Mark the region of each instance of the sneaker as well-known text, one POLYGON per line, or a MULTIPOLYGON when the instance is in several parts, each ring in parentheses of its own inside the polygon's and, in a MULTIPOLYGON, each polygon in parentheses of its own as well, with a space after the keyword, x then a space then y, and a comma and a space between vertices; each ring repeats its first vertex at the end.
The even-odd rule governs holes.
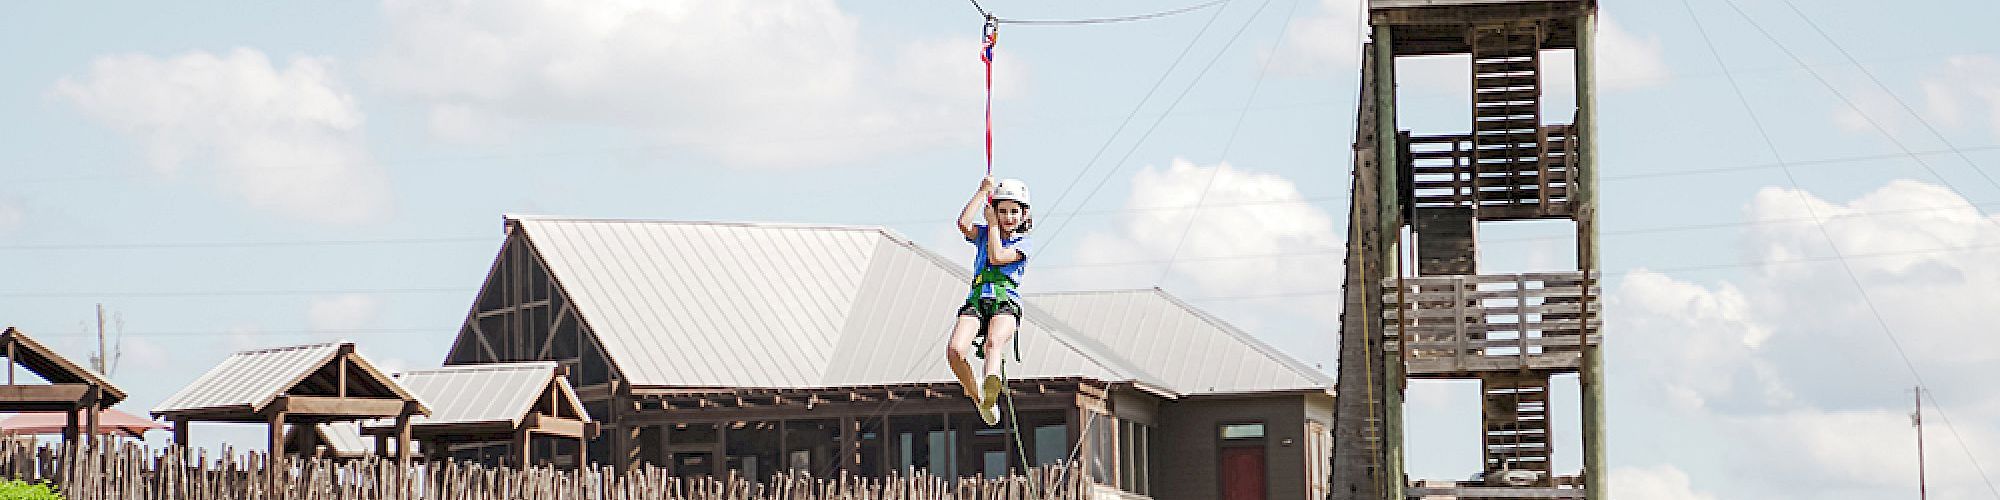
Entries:
POLYGON ((979 407, 982 417, 989 426, 997 425, 999 419, 997 406, 1004 384, 1003 380, 997 375, 988 375, 982 385, 982 393, 979 402, 979 407))

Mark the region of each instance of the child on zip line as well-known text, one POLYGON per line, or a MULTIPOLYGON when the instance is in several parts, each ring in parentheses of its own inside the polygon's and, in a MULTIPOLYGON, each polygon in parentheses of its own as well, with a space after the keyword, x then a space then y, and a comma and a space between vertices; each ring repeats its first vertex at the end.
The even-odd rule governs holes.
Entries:
POLYGON ((1004 384, 1001 374, 1003 346, 1012 341, 1019 324, 1020 313, 1018 288, 1032 246, 1028 234, 1033 221, 1029 214, 1029 194, 1024 183, 1016 178, 996 182, 987 175, 961 212, 956 225, 967 240, 976 246, 975 278, 952 332, 947 354, 949 363, 967 395, 975 401, 982 419, 990 426, 999 421, 996 405, 1004 384), (984 359, 983 380, 976 378, 968 359, 968 353, 984 359), (983 207, 984 224, 974 220, 983 207))

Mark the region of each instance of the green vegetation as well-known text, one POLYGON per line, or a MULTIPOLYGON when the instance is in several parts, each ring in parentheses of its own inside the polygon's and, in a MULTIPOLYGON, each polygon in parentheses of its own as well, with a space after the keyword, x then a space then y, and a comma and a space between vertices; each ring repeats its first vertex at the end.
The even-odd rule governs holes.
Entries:
POLYGON ((62 500, 62 497, 55 492, 54 487, 46 483, 31 483, 15 480, 0 481, 0 500, 62 500))

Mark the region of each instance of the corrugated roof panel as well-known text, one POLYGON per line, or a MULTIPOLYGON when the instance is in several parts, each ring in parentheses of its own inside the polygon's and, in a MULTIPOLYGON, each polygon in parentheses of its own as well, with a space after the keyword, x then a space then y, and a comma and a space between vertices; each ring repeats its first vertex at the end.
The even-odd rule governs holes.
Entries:
POLYGON ((417 416, 412 419, 412 425, 439 425, 478 422, 505 422, 517 424, 543 393, 555 375, 556 364, 552 362, 517 362, 465 365, 405 372, 395 375, 396 381, 433 411, 430 417, 417 416))
MULTIPOLYGON (((670 387, 821 387, 953 380, 942 356, 970 271, 887 231, 877 228, 721 223, 528 218, 519 222, 563 289, 623 373, 634 385, 670 387)), ((1312 388, 1332 385, 1330 380, 1215 319, 1155 291, 1087 294, 1029 295, 1021 329, 1024 363, 1010 367, 1010 374, 1021 378, 1082 376, 1108 381, 1140 381, 1171 390, 1228 392, 1312 388), (1245 367, 1213 362, 1226 354, 1246 359, 1245 367)))
POLYGON ((337 355, 345 342, 325 343, 237 352, 153 409, 153 413, 242 406, 254 411, 260 410, 283 392, 337 355))
POLYGON ((1076 334, 1104 343, 1103 350, 1127 356, 1133 365, 1144 368, 1143 379, 1182 394, 1249 392, 1330 388, 1333 380, 1220 320, 1204 314, 1158 290, 1029 294, 1026 300, 1071 323, 1092 325, 1078 330, 1076 334))
POLYGON ((315 424, 315 429, 323 441, 331 450, 334 455, 345 457, 353 457, 366 456, 369 452, 369 447, 360 434, 360 422, 333 422, 315 424))
POLYGON ((819 375, 825 371, 876 244, 885 235, 877 229, 769 225, 529 218, 520 220, 538 251, 627 378, 637 385, 696 387, 800 387, 817 385, 819 375))

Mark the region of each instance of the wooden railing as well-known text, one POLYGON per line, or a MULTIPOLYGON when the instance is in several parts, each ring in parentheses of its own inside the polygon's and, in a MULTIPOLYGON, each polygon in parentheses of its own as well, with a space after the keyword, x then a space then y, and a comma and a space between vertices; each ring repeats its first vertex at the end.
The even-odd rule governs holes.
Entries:
POLYGON ((225 450, 220 457, 127 445, 101 447, 39 447, 21 440, 0 441, 0 478, 49 483, 67 500, 262 500, 266 499, 339 500, 607 500, 630 499, 667 500, 994 500, 1037 499, 1086 500, 1093 485, 1077 467, 1038 466, 1026 474, 999 478, 951 478, 921 474, 877 478, 851 477, 816 478, 803 473, 784 473, 762 483, 739 478, 678 478, 652 466, 621 474, 611 467, 568 470, 539 467, 521 470, 457 462, 424 462, 403 466, 394 460, 373 457, 343 461, 282 456, 274 459, 259 453, 234 454, 225 450))
POLYGON ((1538 132, 1541 148, 1540 161, 1529 163, 1479 163, 1476 170, 1471 134, 1435 135, 1405 135, 1401 144, 1403 158, 1411 168, 1407 194, 1415 207, 1468 207, 1477 209, 1481 220, 1529 219, 1571 216, 1569 200, 1577 159, 1574 125, 1544 125, 1538 132))
POLYGON ((1388 278, 1384 283, 1385 350, 1404 358, 1410 376, 1473 376, 1478 372, 1521 369, 1567 371, 1579 367, 1582 347, 1599 343, 1599 293, 1595 280, 1586 285, 1582 272, 1388 278))

